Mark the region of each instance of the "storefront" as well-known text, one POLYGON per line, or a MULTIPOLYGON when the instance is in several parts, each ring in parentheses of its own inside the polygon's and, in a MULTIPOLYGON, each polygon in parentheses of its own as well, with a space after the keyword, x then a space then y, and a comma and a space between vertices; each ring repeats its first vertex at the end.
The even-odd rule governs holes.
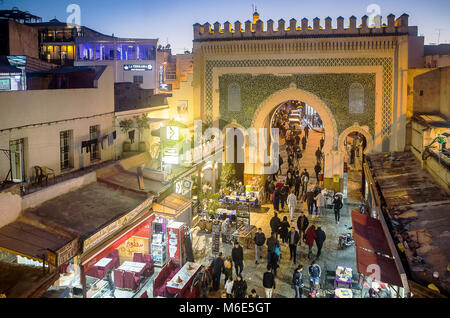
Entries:
POLYGON ((114 297, 121 298, 135 298, 144 293, 151 282, 154 271, 154 263, 151 253, 151 237, 150 233, 155 216, 150 209, 153 198, 150 198, 133 211, 115 221, 83 241, 83 252, 80 258, 80 275, 73 283, 73 291, 74 297, 95 298, 113 298, 113 292, 109 281, 113 282, 115 288, 114 297))

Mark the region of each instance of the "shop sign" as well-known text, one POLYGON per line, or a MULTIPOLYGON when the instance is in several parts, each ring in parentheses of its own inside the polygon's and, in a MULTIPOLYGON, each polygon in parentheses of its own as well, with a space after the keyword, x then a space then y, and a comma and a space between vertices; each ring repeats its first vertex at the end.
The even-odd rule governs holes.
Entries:
POLYGON ((57 251, 56 253, 57 259, 57 267, 58 267, 64 264, 71 259, 77 254, 79 245, 78 238, 77 238, 57 251))
POLYGON ((144 211, 146 211, 150 208, 152 204, 153 198, 149 198, 141 204, 132 211, 102 229, 87 239, 83 243, 83 254, 87 251, 109 236, 113 234, 122 228, 130 223, 140 214, 144 211))
POLYGON ((2 78, 4 79, 0 79, 0 90, 11 90, 11 82, 9 78, 2 78))
POLYGON ((340 176, 338 175, 334 175, 333 178, 333 182, 335 183, 339 183, 340 181, 340 176))
POLYGON ((151 71, 153 67, 152 66, 151 64, 127 64, 123 66, 124 71, 151 71))
POLYGON ((169 164, 179 164, 179 157, 177 148, 167 148, 164 150, 163 161, 164 163, 169 164))

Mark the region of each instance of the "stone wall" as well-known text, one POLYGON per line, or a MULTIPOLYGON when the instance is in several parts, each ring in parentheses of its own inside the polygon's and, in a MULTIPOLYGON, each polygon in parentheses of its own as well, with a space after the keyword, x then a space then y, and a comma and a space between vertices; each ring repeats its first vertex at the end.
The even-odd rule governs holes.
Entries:
POLYGON ((234 120, 241 125, 247 128, 250 127, 257 107, 267 98, 272 94, 287 87, 292 83, 296 84, 298 88, 313 93, 323 100, 332 111, 338 125, 338 132, 341 133, 347 128, 357 122, 362 126, 366 125, 370 127, 370 133, 374 135, 375 107, 375 74, 296 74, 291 76, 259 75, 254 76, 250 75, 241 75, 231 74, 229 75, 223 75, 219 78, 220 96, 220 117, 223 121, 223 124, 230 123, 234 120), (358 83, 363 85, 364 89, 364 113, 360 114, 349 114, 349 88, 352 83, 358 83), (240 87, 242 109, 238 112, 228 111, 228 86, 233 83, 237 83, 240 87))

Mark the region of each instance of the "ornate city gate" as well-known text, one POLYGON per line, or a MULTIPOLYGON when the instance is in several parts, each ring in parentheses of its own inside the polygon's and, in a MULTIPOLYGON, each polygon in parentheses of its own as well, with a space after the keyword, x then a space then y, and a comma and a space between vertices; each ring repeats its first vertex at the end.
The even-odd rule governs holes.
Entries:
MULTIPOLYGON (((299 27, 295 19, 291 19, 287 28, 284 20, 279 20, 277 30, 272 20, 268 20, 266 31, 256 12, 252 21, 246 21, 244 30, 238 20, 233 29, 228 21, 222 26, 217 21, 213 27, 208 23, 194 25, 194 108, 198 113, 194 115, 208 124, 221 129, 229 127, 260 128, 269 127, 269 114, 280 104, 289 100, 299 100, 311 106, 318 112, 324 123, 325 133, 325 182, 332 180, 334 175, 343 175, 344 139, 350 133, 356 131, 365 135, 368 145, 365 152, 402 151, 405 145, 405 132, 407 87, 403 72, 408 69, 408 38, 417 36, 417 28, 408 26, 408 15, 404 14, 397 19, 392 15, 387 16, 387 23, 378 28, 368 26, 368 17, 364 16, 358 28, 355 16, 350 17, 348 27, 344 28, 344 17, 337 18, 337 28, 332 28, 332 21, 329 17, 325 19, 325 28, 321 27, 319 18, 313 19, 313 27, 309 26, 307 18, 302 19, 299 27)), ((245 173, 249 175, 262 174, 263 165, 245 162, 245 173)))

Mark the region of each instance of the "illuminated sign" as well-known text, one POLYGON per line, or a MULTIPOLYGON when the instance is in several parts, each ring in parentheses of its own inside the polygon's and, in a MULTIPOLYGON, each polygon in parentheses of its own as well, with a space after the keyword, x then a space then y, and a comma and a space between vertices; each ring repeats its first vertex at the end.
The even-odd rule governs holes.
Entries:
POLYGON ((167 140, 171 140, 178 141, 179 139, 179 127, 175 126, 169 126, 167 127, 166 128, 166 134, 167 140))
POLYGON ((9 78, 2 78, 4 79, 0 79, 0 90, 11 90, 11 82, 9 78))
POLYGON ((151 71, 153 68, 151 64, 127 64, 123 66, 123 69, 126 71, 151 71))
POLYGON ((164 152, 163 158, 163 162, 167 164, 179 164, 179 157, 177 148, 166 148, 164 152))

